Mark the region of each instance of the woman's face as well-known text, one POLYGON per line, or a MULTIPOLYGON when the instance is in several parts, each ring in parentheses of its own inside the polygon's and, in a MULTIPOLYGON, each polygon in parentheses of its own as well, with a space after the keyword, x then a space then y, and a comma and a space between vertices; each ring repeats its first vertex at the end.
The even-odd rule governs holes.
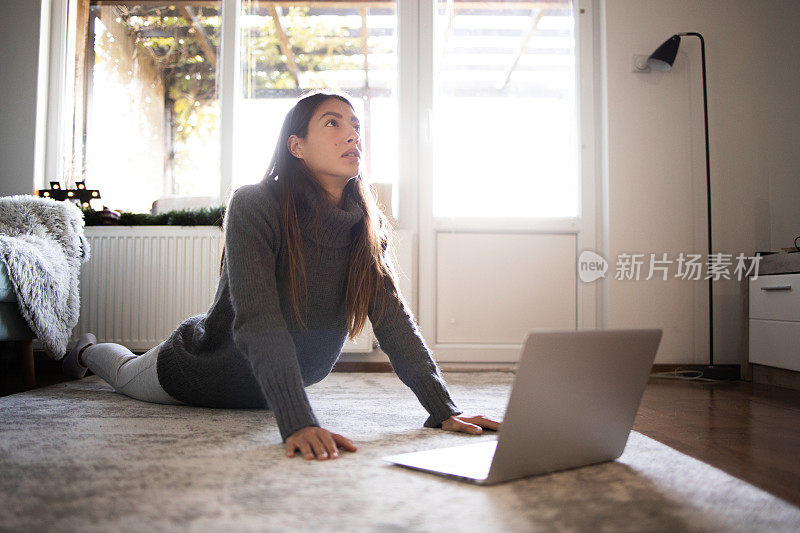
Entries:
POLYGON ((310 120, 306 138, 302 139, 294 135, 290 136, 288 143, 289 150, 297 157, 303 160, 314 177, 324 184, 344 186, 350 178, 358 175, 361 156, 360 124, 350 105, 337 98, 328 98, 319 105, 310 120))

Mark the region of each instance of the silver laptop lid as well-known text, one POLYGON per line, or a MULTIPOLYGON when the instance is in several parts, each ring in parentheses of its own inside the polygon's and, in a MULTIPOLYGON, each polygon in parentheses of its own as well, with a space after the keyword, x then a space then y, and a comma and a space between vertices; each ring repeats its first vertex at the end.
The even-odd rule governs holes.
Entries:
POLYGON ((526 338, 502 426, 487 483, 581 466, 615 459, 621 455, 634 421, 662 334, 661 329, 631 329, 627 330, 532 330, 526 338))

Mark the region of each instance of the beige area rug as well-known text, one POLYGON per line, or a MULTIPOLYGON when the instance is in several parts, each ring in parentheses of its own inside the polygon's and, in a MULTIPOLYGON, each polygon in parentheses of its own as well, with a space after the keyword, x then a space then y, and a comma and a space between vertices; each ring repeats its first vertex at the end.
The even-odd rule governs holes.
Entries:
MULTIPOLYGON (((308 461, 299 456, 287 459, 272 413, 264 410, 228 410, 149 404, 119 394, 97 376, 0 398, 0 530, 5 531, 391 531, 797 531, 800 521, 799 509, 757 488, 633 431, 622 458, 614 462, 483 487, 390 465, 380 459, 385 455, 496 439, 495 432, 477 436, 421 427, 427 415, 411 391, 393 374, 334 373, 306 390, 322 426, 356 441, 359 450, 328 461, 308 461)), ((512 373, 492 372, 448 373, 444 375, 458 406, 470 413, 502 418, 513 380, 512 373)))

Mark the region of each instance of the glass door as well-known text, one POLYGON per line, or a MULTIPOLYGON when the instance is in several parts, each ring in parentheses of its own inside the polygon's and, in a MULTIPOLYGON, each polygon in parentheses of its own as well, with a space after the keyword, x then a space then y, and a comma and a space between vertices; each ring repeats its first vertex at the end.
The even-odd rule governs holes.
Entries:
POLYGON ((420 30, 429 34, 420 36, 420 53, 429 55, 420 61, 420 104, 428 126, 420 141, 419 266, 420 327, 440 361, 483 362, 515 362, 526 333, 535 328, 573 329, 579 324, 579 290, 576 273, 577 251, 593 234, 585 219, 582 180, 582 145, 579 133, 580 118, 578 17, 573 0, 476 2, 453 0, 420 0, 420 30))

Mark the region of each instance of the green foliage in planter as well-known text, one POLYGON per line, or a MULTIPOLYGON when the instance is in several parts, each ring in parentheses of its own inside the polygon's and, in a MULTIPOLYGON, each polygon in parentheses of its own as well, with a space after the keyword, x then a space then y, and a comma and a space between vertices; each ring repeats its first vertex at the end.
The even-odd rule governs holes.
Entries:
POLYGON ((104 225, 133 226, 160 225, 193 226, 206 226, 215 225, 222 228, 225 206, 207 208, 175 210, 156 215, 141 213, 121 212, 119 220, 111 224, 103 224, 102 211, 96 211, 91 208, 83 209, 85 226, 100 226, 104 225))

